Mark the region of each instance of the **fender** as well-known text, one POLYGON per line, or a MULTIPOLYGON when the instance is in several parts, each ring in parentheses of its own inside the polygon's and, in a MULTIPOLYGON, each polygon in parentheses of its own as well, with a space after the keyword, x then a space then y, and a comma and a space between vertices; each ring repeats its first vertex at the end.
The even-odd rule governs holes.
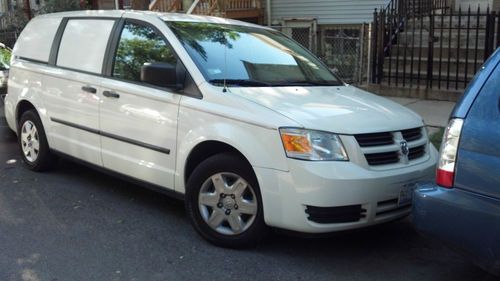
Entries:
MULTIPOLYGON (((178 137, 178 149, 176 167, 175 192, 185 193, 185 186, 184 177, 186 162, 191 151, 199 144, 206 141, 217 141, 230 145, 239 151, 250 163, 252 167, 267 168, 285 171, 289 170, 283 146, 277 128, 266 127, 235 118, 228 114, 227 117, 217 114, 212 111, 184 103, 179 110, 178 137)), ((196 102, 193 98, 190 101, 196 102)))

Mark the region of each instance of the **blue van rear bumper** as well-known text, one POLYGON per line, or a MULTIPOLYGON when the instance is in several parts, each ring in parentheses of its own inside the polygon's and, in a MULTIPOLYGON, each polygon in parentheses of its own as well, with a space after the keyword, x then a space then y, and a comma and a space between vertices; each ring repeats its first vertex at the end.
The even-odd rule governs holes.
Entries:
POLYGON ((413 196, 413 223, 416 229, 420 232, 440 240, 471 257, 473 261, 486 270, 496 275, 500 274, 500 200, 490 198, 455 188, 447 189, 440 187, 433 183, 419 185, 413 196))

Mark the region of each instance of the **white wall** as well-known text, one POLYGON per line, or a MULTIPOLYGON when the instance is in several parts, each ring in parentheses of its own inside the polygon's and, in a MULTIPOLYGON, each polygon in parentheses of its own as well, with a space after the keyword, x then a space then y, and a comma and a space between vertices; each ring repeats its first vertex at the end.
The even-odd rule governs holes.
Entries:
POLYGON ((273 21, 280 20, 284 18, 316 18, 319 24, 356 24, 366 22, 371 22, 373 19, 373 13, 375 8, 385 7, 390 0, 360 0, 356 1, 340 0, 271 0, 271 5, 272 17, 273 21))

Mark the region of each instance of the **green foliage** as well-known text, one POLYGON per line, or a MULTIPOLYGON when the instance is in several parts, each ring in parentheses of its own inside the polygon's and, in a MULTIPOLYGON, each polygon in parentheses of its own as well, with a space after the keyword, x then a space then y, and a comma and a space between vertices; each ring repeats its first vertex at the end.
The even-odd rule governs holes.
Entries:
POLYGON ((0 68, 7 69, 9 68, 10 64, 11 55, 11 51, 8 50, 3 48, 0 48, 0 68))
POLYGON ((430 138, 431 143, 432 143, 439 151, 442 140, 442 139, 444 132, 444 128, 440 128, 439 131, 436 132, 431 135, 430 138))

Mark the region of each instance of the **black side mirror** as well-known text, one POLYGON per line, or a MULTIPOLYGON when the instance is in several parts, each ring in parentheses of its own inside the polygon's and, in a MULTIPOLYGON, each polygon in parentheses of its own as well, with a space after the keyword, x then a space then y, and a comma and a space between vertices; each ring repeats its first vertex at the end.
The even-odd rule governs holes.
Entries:
POLYGON ((186 74, 186 70, 182 64, 178 63, 174 65, 167 63, 156 62, 152 63, 145 63, 141 68, 141 81, 147 83, 157 86, 161 87, 172 88, 178 90, 182 89, 184 86, 184 82, 186 74))

